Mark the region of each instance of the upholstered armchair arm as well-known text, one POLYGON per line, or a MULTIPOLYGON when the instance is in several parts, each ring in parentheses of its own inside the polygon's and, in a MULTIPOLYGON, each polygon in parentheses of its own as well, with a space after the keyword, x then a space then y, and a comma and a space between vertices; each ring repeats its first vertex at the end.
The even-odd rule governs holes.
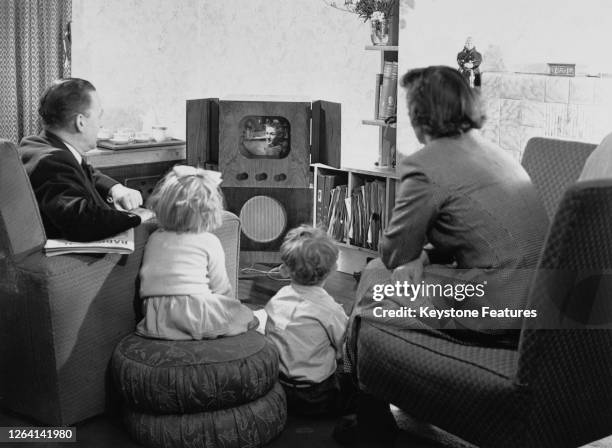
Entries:
POLYGON ((212 232, 220 239, 225 252, 227 273, 235 295, 238 296, 238 281, 239 261, 240 239, 240 220, 236 215, 228 211, 223 211, 221 227, 212 232))

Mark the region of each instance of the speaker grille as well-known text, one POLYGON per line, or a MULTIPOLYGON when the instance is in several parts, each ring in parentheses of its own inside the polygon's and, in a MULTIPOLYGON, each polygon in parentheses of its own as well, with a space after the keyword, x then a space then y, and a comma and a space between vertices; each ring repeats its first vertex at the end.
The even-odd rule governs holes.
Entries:
POLYGON ((267 196, 254 196, 245 202, 240 212, 240 218, 242 225, 242 231, 248 238, 256 242, 264 243, 273 241, 281 236, 285 229, 287 224, 287 214, 282 204, 275 199, 267 196))

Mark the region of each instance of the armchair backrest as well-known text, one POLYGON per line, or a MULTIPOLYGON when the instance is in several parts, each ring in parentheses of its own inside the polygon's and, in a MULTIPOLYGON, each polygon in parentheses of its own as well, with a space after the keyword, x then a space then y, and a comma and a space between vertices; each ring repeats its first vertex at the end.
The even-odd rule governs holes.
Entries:
POLYGON ((537 446, 579 446, 590 440, 580 440, 581 434, 572 428, 589 428, 589 435, 608 435, 612 416, 612 180, 604 180, 580 182, 569 188, 563 197, 550 228, 530 292, 527 308, 537 310, 538 318, 525 320, 519 346, 519 359, 516 383, 527 388, 531 400, 527 419, 535 434, 544 434, 547 439, 538 441, 537 446), (546 431, 541 428, 558 428, 554 431, 546 431))
POLYGON ((596 145, 588 143, 537 137, 528 140, 521 162, 539 193, 548 216, 551 221, 563 194, 565 190, 577 180, 589 155, 595 149, 596 145))
POLYGON ((0 258, 9 257, 19 257, 33 252, 42 248, 46 240, 37 202, 28 177, 15 146, 12 142, 0 140, 0 258))

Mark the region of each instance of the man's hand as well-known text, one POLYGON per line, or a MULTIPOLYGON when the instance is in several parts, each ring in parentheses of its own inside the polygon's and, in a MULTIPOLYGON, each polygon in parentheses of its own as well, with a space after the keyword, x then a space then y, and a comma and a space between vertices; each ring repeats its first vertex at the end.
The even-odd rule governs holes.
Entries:
POLYGON ((126 210, 131 210, 141 206, 143 203, 142 197, 140 192, 136 190, 128 188, 120 184, 115 184, 109 191, 109 195, 115 205, 116 208, 126 210))
POLYGON ((130 213, 134 214, 140 217, 141 218, 141 222, 145 222, 155 217, 155 213, 152 211, 148 209, 144 208, 136 208, 131 210, 130 209, 130 213))
POLYGON ((393 282, 399 281, 401 282, 406 281, 411 284, 415 284, 420 282, 422 278, 424 264, 425 265, 429 264, 429 260, 425 251, 422 251, 421 255, 417 258, 409 262, 394 269, 391 278, 393 282))

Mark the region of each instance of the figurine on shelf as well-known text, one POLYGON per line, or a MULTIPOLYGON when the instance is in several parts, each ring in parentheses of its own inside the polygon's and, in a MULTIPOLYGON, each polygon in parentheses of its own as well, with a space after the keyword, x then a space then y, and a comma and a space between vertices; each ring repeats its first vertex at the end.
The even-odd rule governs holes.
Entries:
POLYGON ((384 120, 384 121, 386 125, 391 125, 396 124, 397 120, 397 116, 396 115, 392 115, 388 117, 384 120))
POLYGON ((481 87, 481 76, 479 67, 482 62, 482 55, 476 50, 471 37, 468 37, 463 49, 457 54, 457 62, 459 66, 459 70, 467 79, 471 87, 481 87))

